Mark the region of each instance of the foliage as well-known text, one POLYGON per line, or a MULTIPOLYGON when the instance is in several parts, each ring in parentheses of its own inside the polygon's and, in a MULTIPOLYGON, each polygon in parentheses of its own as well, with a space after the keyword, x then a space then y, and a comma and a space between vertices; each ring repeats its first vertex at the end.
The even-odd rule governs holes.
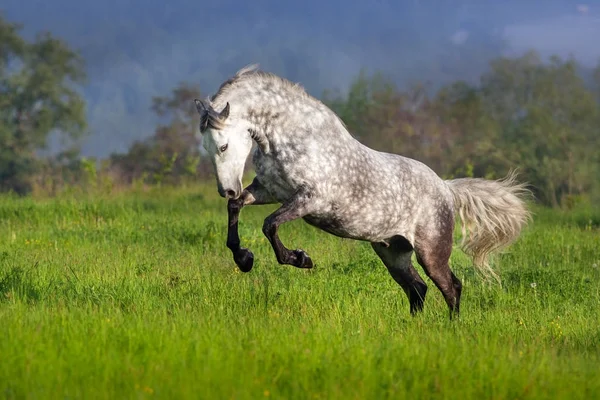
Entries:
POLYGON ((595 100, 593 92, 584 86, 583 80, 576 74, 576 64, 573 60, 563 61, 556 57, 552 58, 548 64, 543 64, 533 52, 518 59, 500 59, 493 62, 491 72, 483 77, 481 88, 487 111, 502 128, 500 143, 508 162, 523 169, 524 176, 534 184, 540 199, 547 204, 558 205, 565 196, 589 192, 591 185, 595 184, 600 176, 599 161, 597 150, 600 146, 598 139, 599 104, 595 100))
POLYGON ((595 69, 593 73, 593 76, 595 84, 596 93, 600 101, 600 62, 597 67, 595 69))
MULTIPOLYGON (((599 194, 600 168, 600 136, 597 131, 600 124, 600 104, 593 91, 578 74, 576 61, 553 57, 545 63, 535 53, 531 52, 517 58, 500 58, 493 60, 477 86, 459 81, 443 87, 431 97, 421 85, 402 91, 379 75, 369 78, 362 72, 344 97, 325 94, 324 99, 337 112, 356 136, 369 146, 419 159, 444 176, 482 176, 488 178, 499 178, 512 169, 520 170, 522 178, 530 183, 538 199, 545 204, 555 206, 572 202, 573 198, 599 194)), ((600 76, 600 65, 595 76, 600 76)))
POLYGON ((504 287, 487 287, 475 276, 466 256, 456 249, 451 260, 453 270, 464 283, 461 319, 449 322, 445 300, 417 266, 430 289, 423 315, 411 318, 406 298, 367 243, 344 240, 317 230, 300 220, 281 226, 280 236, 287 246, 305 248, 317 263, 312 271, 278 265, 268 242, 261 231, 262 220, 275 206, 245 207, 239 229, 244 244, 253 250, 257 260, 253 271, 244 275, 237 270, 225 245, 227 220, 225 203, 210 184, 200 187, 160 189, 76 198, 62 195, 51 200, 0 197, 0 354, 0 392, 4 398, 198 398, 217 399, 296 398, 363 399, 367 398, 522 399, 587 399, 600 397, 599 344, 600 260, 597 249, 600 219, 597 209, 567 213, 537 208, 535 221, 509 251, 497 260, 504 287))
POLYGON ((457 133, 448 125, 441 124, 437 114, 436 105, 430 97, 426 86, 417 84, 401 92, 391 80, 380 74, 376 74, 370 79, 362 72, 351 86, 346 98, 335 97, 329 92, 324 93, 324 100, 341 118, 354 136, 366 145, 375 149, 403 155, 423 161, 438 172, 444 172, 452 168, 446 155, 450 151, 457 133))
POLYGON ((153 98, 152 109, 157 116, 167 120, 167 124, 158 126, 153 136, 141 141, 135 142, 126 154, 113 154, 110 159, 113 167, 124 182, 132 182, 139 179, 144 179, 151 183, 161 183, 166 180, 172 183, 177 183, 184 179, 195 178, 199 172, 208 173, 206 162, 201 163, 200 144, 197 133, 198 128, 197 113, 192 99, 201 97, 199 87, 185 83, 180 83, 172 92, 170 96, 153 98))
MULTIPOLYGON (((362 70, 345 95, 330 91, 324 92, 323 99, 344 121, 353 135, 372 148, 399 154, 421 160, 445 178, 467 176, 500 178, 513 168, 519 170, 521 179, 529 182, 538 200, 547 205, 571 208, 580 203, 600 202, 600 133, 600 65, 582 79, 580 66, 574 60, 555 57, 543 61, 534 51, 515 58, 500 57, 492 60, 479 82, 454 81, 436 90, 418 82, 401 90, 389 76, 378 73, 369 75, 362 70)), ((68 146, 60 153, 47 158, 39 156, 51 134, 59 133, 67 141, 77 139, 85 130, 84 104, 75 87, 84 80, 82 59, 64 43, 47 33, 40 34, 30 43, 17 34, 20 26, 0 20, 0 189, 25 193, 36 188, 53 194, 77 184, 87 190, 93 186, 88 174, 89 166, 85 160, 80 160, 76 146, 68 146)), ((96 184, 108 188, 115 185, 146 184, 178 184, 212 175, 210 161, 202 156, 197 129, 197 116, 192 100, 201 94, 198 86, 182 82, 167 95, 152 98, 151 111, 161 120, 151 137, 134 142, 125 154, 113 154, 106 160, 96 160, 96 184)))
POLYGON ((68 140, 77 139, 85 132, 86 124, 83 100, 77 91, 77 85, 83 82, 85 78, 82 59, 77 53, 69 48, 66 43, 48 33, 39 33, 31 43, 19 36, 20 26, 8 22, 0 14, 0 143, 0 190, 13 190, 20 194, 30 190, 30 179, 38 164, 35 152, 45 148, 50 134, 56 133, 68 140))

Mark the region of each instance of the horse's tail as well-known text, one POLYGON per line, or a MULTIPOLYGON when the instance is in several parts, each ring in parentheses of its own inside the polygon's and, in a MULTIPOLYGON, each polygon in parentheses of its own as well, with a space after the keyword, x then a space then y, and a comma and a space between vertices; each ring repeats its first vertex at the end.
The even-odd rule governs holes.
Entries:
POLYGON ((508 246, 517 239, 522 229, 531 218, 530 213, 526 206, 525 199, 531 194, 526 188, 526 184, 516 182, 516 174, 511 172, 508 176, 500 180, 489 180, 478 178, 463 178, 446 181, 453 195, 455 210, 462 222, 462 239, 461 248, 464 252, 472 257, 474 266, 486 279, 493 276, 500 284, 500 279, 490 266, 488 262, 488 256, 492 253, 508 246))

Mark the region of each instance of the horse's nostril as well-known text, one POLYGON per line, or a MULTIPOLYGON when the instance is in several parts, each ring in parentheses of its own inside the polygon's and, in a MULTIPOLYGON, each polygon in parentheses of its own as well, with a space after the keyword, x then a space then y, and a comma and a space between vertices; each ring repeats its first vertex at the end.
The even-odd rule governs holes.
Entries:
POLYGON ((234 191, 230 189, 226 191, 226 197, 229 198, 235 198, 235 191, 234 191))

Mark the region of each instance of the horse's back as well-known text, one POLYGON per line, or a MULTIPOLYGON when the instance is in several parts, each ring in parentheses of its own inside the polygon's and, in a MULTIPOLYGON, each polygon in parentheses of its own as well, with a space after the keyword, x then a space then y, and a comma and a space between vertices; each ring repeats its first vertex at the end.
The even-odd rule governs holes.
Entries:
POLYGON ((413 244, 418 229, 428 229, 436 223, 439 210, 452 210, 452 197, 448 187, 438 175, 425 165, 416 160, 392 154, 370 151, 358 156, 362 161, 360 168, 349 170, 339 170, 337 175, 322 175, 322 182, 315 182, 316 186, 321 188, 319 196, 327 206, 303 218, 310 224, 338 236, 375 242, 385 241, 393 236, 403 236, 413 244))

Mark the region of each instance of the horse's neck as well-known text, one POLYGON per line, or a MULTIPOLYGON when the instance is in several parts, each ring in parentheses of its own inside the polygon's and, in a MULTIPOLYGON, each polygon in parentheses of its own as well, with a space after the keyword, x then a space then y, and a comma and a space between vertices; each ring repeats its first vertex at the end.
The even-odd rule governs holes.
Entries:
POLYGON ((280 96, 281 102, 273 101, 273 97, 261 94, 252 96, 241 91, 232 95, 230 101, 241 105, 244 117, 250 125, 249 131, 252 138, 257 144, 264 154, 268 154, 272 143, 282 141, 288 143, 306 140, 316 140, 310 136, 321 136, 326 141, 345 142, 346 147, 364 147, 353 138, 339 119, 332 113, 326 112, 317 104, 311 104, 311 99, 299 99, 293 94, 284 93, 280 96), (294 115, 294 111, 307 107, 313 108, 317 111, 308 116, 309 121, 303 121, 301 116, 294 115), (318 118, 322 118, 323 126, 336 126, 332 129, 322 130, 318 118), (314 132, 307 129, 311 121, 315 127, 314 132))

